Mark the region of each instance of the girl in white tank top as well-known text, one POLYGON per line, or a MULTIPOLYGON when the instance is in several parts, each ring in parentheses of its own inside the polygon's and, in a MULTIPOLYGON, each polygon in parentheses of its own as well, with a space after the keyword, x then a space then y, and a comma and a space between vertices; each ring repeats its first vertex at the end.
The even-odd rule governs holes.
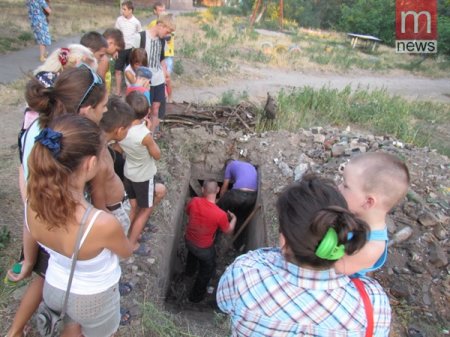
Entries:
MULTIPOLYGON (((84 187, 97 173, 97 157, 102 146, 101 131, 95 123, 84 117, 71 115, 56 118, 38 135, 29 159, 29 175, 27 187, 26 224, 33 238, 48 251, 50 256, 44 288, 44 302, 56 311, 61 311, 62 302, 59 297, 63 298, 69 277, 73 250, 81 219, 89 204, 84 198, 84 187)), ((132 247, 125 235, 118 220, 112 215, 95 209, 88 217, 80 246, 78 258, 71 288, 67 310, 68 318, 81 325, 81 332, 86 336, 106 337, 112 335, 117 330, 120 319, 119 293, 117 287, 121 272, 118 258, 128 258, 132 253, 132 247)))

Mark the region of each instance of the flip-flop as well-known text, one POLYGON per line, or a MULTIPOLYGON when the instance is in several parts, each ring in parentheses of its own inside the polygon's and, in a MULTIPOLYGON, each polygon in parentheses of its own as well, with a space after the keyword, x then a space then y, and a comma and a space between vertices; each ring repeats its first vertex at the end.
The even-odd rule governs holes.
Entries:
POLYGON ((129 294, 133 289, 133 286, 128 282, 119 282, 119 292, 121 296, 125 296, 129 294))
POLYGON ((121 316, 120 321, 120 325, 125 326, 130 324, 131 322, 131 314, 129 310, 121 307, 120 310, 120 314, 121 316))
POLYGON ((146 227, 147 227, 149 232, 154 233, 155 233, 159 230, 158 226, 150 222, 147 222, 145 226, 146 227))
POLYGON ((154 232, 149 231, 151 232, 146 232, 142 233, 138 240, 140 242, 145 242, 150 240, 153 236, 152 233, 154 232))
POLYGON ((150 256, 151 251, 149 247, 148 249, 144 244, 140 244, 139 248, 133 252, 135 254, 141 256, 150 256))

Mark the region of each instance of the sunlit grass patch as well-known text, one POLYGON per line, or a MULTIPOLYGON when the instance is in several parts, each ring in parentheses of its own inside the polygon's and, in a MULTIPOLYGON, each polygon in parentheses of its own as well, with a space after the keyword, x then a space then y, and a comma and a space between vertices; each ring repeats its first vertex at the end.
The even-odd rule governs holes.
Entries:
POLYGON ((450 104, 423 102, 414 102, 408 101, 398 96, 391 96, 383 89, 369 91, 361 88, 353 90, 348 86, 341 90, 325 87, 318 89, 306 87, 289 91, 281 90, 278 97, 278 114, 276 120, 268 121, 261 117, 257 127, 258 131, 271 130, 285 130, 294 131, 300 128, 310 127, 314 125, 335 125, 343 127, 349 125, 357 125, 380 135, 390 135, 405 142, 421 146, 428 146, 438 149, 441 153, 450 155, 450 138, 441 127, 450 123, 450 104))

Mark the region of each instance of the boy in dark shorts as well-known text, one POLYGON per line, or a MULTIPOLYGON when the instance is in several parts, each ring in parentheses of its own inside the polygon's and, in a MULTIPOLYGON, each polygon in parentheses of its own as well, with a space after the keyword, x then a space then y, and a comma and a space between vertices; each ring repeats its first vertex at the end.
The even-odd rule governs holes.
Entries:
POLYGON ((164 118, 164 109, 166 100, 165 93, 165 81, 170 78, 164 59, 165 37, 175 31, 175 23, 171 14, 166 15, 161 15, 157 21, 156 25, 136 35, 135 41, 133 43, 133 47, 138 48, 143 48, 146 50, 148 57, 148 66, 152 73, 151 94, 152 101, 151 110, 151 131, 154 132, 159 130, 159 119, 164 118))

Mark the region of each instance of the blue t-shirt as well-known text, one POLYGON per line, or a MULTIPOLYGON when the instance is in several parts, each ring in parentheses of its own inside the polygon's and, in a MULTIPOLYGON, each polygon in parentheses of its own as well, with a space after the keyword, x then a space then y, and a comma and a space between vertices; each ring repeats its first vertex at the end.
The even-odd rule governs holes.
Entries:
POLYGON ((366 273, 374 271, 381 268, 384 264, 386 262, 388 251, 388 235, 387 228, 385 228, 381 230, 374 230, 369 232, 367 240, 370 241, 385 241, 386 243, 385 248, 383 253, 373 266, 362 270, 350 276, 354 277, 358 277, 365 276, 366 273))

